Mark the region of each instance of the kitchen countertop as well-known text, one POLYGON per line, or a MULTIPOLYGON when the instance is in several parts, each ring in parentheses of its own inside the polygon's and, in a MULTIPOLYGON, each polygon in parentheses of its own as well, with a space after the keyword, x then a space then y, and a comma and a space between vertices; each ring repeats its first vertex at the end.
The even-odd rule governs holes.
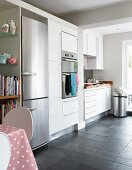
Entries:
POLYGON ((107 83, 99 84, 101 83, 94 85, 89 85, 86 83, 84 83, 84 89, 98 88, 103 87, 111 87, 113 85, 109 83, 107 83))

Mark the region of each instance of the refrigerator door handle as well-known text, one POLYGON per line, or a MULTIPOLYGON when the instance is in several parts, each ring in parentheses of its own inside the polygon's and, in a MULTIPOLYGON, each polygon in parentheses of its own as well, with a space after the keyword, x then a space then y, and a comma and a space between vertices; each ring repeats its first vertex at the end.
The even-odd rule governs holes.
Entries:
POLYGON ((37 110, 37 108, 27 108, 31 111, 37 110))
POLYGON ((22 73, 22 76, 36 76, 38 74, 31 72, 26 72, 22 73))

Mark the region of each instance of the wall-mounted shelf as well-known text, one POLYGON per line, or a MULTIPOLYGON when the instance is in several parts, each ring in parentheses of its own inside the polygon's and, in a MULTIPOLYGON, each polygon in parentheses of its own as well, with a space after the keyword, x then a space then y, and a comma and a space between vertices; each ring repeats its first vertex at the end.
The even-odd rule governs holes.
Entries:
POLYGON ((11 66, 15 66, 19 64, 10 64, 4 63, 0 63, 0 65, 4 65, 11 66))
POLYGON ((21 96, 17 95, 13 95, 15 96, 0 96, 0 100, 4 100, 13 99, 17 99, 21 96))
POLYGON ((0 38, 4 38, 13 37, 17 36, 17 34, 13 34, 2 32, 0 30, 0 38))

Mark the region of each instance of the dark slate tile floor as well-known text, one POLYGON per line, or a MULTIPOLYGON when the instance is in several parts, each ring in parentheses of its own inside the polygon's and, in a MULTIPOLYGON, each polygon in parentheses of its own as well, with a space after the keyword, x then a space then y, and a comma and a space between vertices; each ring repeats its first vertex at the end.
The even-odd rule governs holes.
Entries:
POLYGON ((74 132, 63 136, 51 142, 46 146, 35 151, 34 152, 35 157, 39 168, 39 170, 132 170, 132 117, 122 118, 115 118, 111 116, 107 116, 103 118, 88 124, 85 129, 83 129, 78 132, 74 132))

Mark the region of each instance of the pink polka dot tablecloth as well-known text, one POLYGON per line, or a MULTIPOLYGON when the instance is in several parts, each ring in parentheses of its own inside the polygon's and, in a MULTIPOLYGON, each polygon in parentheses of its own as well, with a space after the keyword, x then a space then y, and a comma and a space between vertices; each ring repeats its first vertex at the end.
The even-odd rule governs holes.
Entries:
POLYGON ((0 132, 3 132, 8 135, 9 139, 10 139, 11 147, 11 156, 9 165, 7 170, 38 170, 37 164, 33 154, 28 140, 25 132, 24 129, 18 129, 14 127, 12 127, 5 125, 0 125, 0 132))

